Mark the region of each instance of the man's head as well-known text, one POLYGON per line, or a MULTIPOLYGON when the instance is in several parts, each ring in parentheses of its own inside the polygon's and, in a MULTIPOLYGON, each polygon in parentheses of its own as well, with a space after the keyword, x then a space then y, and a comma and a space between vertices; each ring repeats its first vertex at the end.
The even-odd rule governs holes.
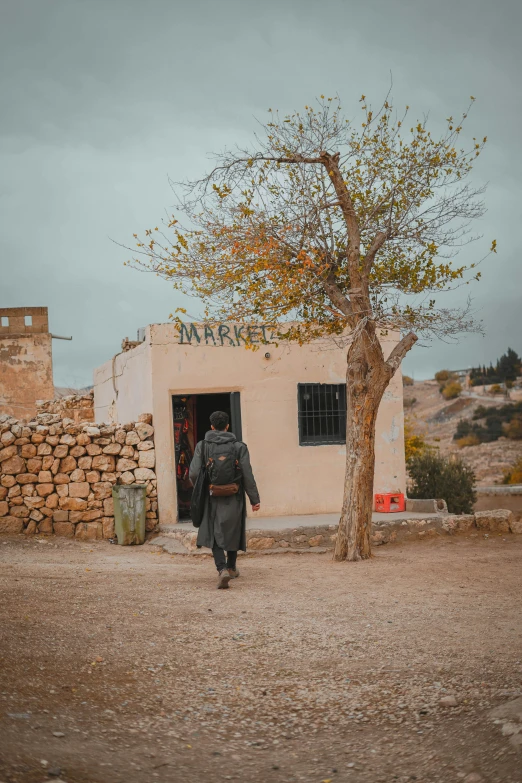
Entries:
POLYGON ((210 421, 212 429, 219 431, 224 431, 228 430, 229 424, 229 417, 227 413, 220 411, 216 411, 210 415, 210 421))

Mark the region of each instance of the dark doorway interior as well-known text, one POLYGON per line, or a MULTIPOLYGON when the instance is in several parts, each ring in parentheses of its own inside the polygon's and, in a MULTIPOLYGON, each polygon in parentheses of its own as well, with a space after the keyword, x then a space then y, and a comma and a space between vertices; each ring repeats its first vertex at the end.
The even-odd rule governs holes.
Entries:
POLYGON ((179 519, 189 518, 192 487, 188 477, 189 469, 196 445, 199 441, 204 439, 206 432, 211 428, 209 417, 216 410, 227 412, 231 419, 231 429, 239 440, 241 439, 241 422, 239 392, 190 395, 174 395, 172 398, 175 445, 176 475, 179 519))
POLYGON ((219 410, 225 412, 230 416, 231 412, 230 393, 223 393, 221 394, 201 394, 196 396, 196 421, 197 441, 204 439, 205 433, 211 429, 209 418, 212 413, 219 410))

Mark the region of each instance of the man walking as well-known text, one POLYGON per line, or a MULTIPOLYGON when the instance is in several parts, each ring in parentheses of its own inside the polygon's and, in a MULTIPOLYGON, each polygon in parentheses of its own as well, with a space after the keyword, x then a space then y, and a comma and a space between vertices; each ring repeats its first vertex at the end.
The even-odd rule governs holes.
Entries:
POLYGON ((228 589, 230 579, 239 577, 236 561, 238 550, 246 551, 246 492, 254 512, 260 509, 259 495, 250 463, 249 453, 246 444, 237 441, 235 435, 229 431, 229 415, 219 410, 210 415, 211 430, 206 433, 205 439, 197 444, 190 467, 190 481, 195 484, 203 462, 207 465, 207 471, 209 478, 209 487, 203 516, 197 538, 197 547, 208 547, 212 550, 218 574, 218 589, 228 589))

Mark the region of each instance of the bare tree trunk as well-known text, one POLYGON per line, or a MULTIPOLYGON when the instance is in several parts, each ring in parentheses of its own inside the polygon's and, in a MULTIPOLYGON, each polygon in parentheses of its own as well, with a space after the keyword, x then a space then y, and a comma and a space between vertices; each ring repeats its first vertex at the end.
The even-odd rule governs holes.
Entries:
POLYGON ((346 464, 343 505, 339 523, 333 560, 358 560, 371 557, 371 540, 375 454, 375 425, 381 399, 390 377, 386 372, 384 358, 377 359, 373 356, 373 366, 369 365, 362 349, 357 351, 358 356, 349 359, 347 377, 347 409, 346 464))

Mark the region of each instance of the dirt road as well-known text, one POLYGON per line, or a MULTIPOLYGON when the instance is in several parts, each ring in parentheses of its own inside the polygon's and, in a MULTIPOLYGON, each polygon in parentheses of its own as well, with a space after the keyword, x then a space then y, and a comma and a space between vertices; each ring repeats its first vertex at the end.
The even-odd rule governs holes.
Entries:
POLYGON ((57 779, 73 783, 159 783, 228 780, 262 783, 373 783, 395 781, 516 783, 522 781, 522 750, 516 725, 493 721, 490 710, 522 695, 522 536, 477 537, 381 547, 372 561, 355 564, 333 564, 327 555, 254 556, 239 560, 241 574, 228 591, 216 591, 212 562, 159 553, 148 547, 122 548, 99 542, 91 546, 59 539, 29 540, 16 537, 0 541, 1 592, 0 783, 37 783, 57 779))

